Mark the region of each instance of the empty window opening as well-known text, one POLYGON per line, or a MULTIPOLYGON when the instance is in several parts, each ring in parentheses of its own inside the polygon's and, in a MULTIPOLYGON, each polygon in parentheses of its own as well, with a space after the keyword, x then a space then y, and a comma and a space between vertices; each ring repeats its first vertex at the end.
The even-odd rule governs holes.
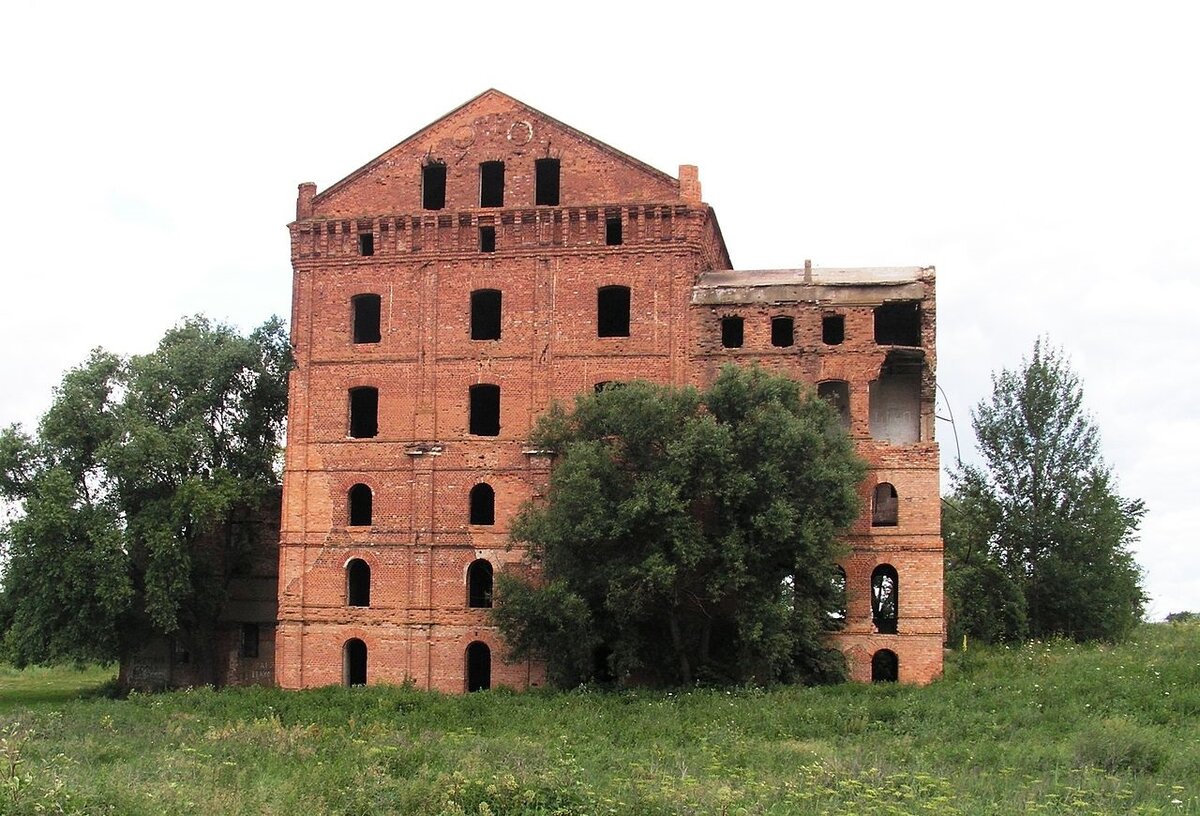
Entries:
POLYGON ((360 294, 352 298, 353 318, 353 340, 354 344, 379 343, 381 338, 381 296, 376 294, 360 294))
POLYGON ((548 158, 535 160, 535 205, 542 205, 557 206, 560 202, 560 159, 548 158))
POLYGON ((771 319, 771 342, 774 347, 790 347, 794 345, 794 323, 793 318, 784 316, 778 316, 771 319))
POLYGON ((896 526, 898 522, 898 495, 893 485, 886 482, 877 485, 874 491, 872 515, 872 526, 896 526))
POLYGON ((898 681, 898 657, 892 650, 883 649, 876 652, 872 657, 871 667, 873 683, 893 683, 898 681))
POLYGON ((488 161, 480 164, 480 207, 502 207, 504 194, 504 161, 488 161))
POLYGON ((889 352, 881 369, 879 379, 870 384, 869 399, 870 432, 873 438, 893 444, 912 444, 920 441, 921 411, 921 382, 923 363, 920 352, 895 351, 889 352))
POLYGON ((378 432, 378 390, 372 387, 363 387, 350 390, 350 436, 354 438, 368 438, 375 437, 378 432))
POLYGON ((244 658, 258 658, 260 646, 260 634, 259 625, 254 623, 244 623, 241 628, 240 656, 244 658))
POLYGON ((348 494, 348 518, 350 526, 368 526, 372 524, 372 491, 367 485, 359 483, 351 487, 348 494))
POLYGON ((478 559, 470 564, 467 571, 468 591, 468 607, 473 608, 489 608, 493 606, 492 600, 493 588, 493 568, 489 561, 482 559, 478 559))
POLYGON ((722 346, 726 348, 742 348, 744 340, 744 321, 742 317, 730 316, 721 319, 721 338, 722 346))
POLYGON ((847 615, 846 602, 846 589, 847 579, 845 571, 840 565, 835 565, 831 581, 833 594, 834 606, 828 617, 833 629, 841 629, 845 624, 847 615))
POLYGON ((491 671, 491 654, 490 649, 486 644, 477 641, 470 644, 467 648, 465 657, 466 667, 466 687, 468 692, 482 691, 490 689, 491 671))
POLYGON ((493 525, 495 521, 495 490, 486 483, 479 483, 472 488, 469 495, 469 523, 473 525, 493 525))
POLYGON ((483 384, 470 386, 469 397, 469 433, 473 435, 490 436, 498 436, 500 429, 500 389, 499 385, 483 384))
POLYGON ((370 567, 363 559, 353 559, 348 562, 346 569, 347 591, 347 605, 351 607, 370 607, 371 572, 370 567))
POLYGON ((367 646, 362 640, 355 638, 347 641, 343 648, 343 681, 346 686, 356 686, 367 685, 367 646))
POLYGON ((374 237, 372 233, 368 232, 363 232, 358 235, 358 250, 360 255, 365 256, 374 256, 374 237))
POLYGON ((605 224, 605 243, 610 246, 621 245, 623 241, 622 221, 619 215, 607 216, 605 224))
POLYGON ((819 383, 817 390, 818 396, 826 401, 837 414, 843 428, 848 430, 850 425, 849 385, 846 381, 827 381, 819 383))
POLYGON ((628 337, 630 333, 630 288, 623 286, 605 286, 598 289, 597 308, 597 336, 602 337, 628 337))
POLYGON ((501 334, 502 293, 498 290, 485 289, 473 291, 471 297, 470 335, 472 340, 500 340, 501 334))
POLYGON ((496 228, 493 226, 481 226, 479 229, 479 248, 481 252, 492 253, 496 251, 496 228))
POLYGON ((895 568, 887 564, 882 564, 874 570, 871 577, 872 618, 877 631, 882 634, 893 634, 897 633, 898 609, 898 576, 895 568))
POLYGON ((427 210, 439 210, 445 207, 446 180, 447 172, 445 163, 436 162, 424 165, 422 173, 422 207, 427 210))
POLYGON ((845 321, 843 315, 825 315, 822 319, 822 342, 827 345, 838 345, 844 342, 845 336, 845 321))
POLYGON ((901 301, 903 302, 886 303, 876 308, 874 314, 875 343, 883 345, 920 346, 921 317, 919 303, 915 301, 901 301))
POLYGON ((608 389, 617 389, 623 387, 624 383, 620 381, 602 381, 594 384, 594 392, 598 394, 608 389))

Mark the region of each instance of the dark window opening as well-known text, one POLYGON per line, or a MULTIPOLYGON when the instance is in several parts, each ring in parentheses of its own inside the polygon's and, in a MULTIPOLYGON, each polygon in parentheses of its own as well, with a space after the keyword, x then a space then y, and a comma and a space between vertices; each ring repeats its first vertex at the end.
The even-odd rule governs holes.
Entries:
POLYGON ((597 310, 597 336, 602 337, 628 337, 630 333, 630 288, 623 286, 605 286, 598 289, 597 310))
POLYGON ((496 385, 486 384, 470 386, 469 397, 469 433, 473 435, 490 436, 498 436, 500 428, 500 387, 496 385))
POLYGON ((479 248, 481 252, 492 253, 496 251, 496 228, 493 226, 481 226, 479 229, 479 248))
POLYGON ((504 161, 488 161, 480 164, 480 207, 502 207, 504 194, 504 161))
POLYGON ((472 340, 500 340, 501 334, 502 293, 498 290, 485 289, 473 291, 471 297, 470 335, 472 340))
POLYGON ((491 658, 490 649, 486 644, 476 641, 467 646, 466 655, 467 672, 466 685, 468 693, 490 689, 490 680, 491 658))
POLYGON ((468 607, 473 608, 492 608, 493 582, 493 568, 489 561, 482 559, 478 559, 470 564, 467 572, 468 590, 468 607))
POLYGON ((350 526, 368 526, 372 524, 372 502, 373 498, 371 489, 367 485, 359 483, 351 487, 348 496, 349 509, 348 518, 350 526))
POLYGON ((597 395, 607 389, 615 389, 623 387, 624 383, 620 381, 602 381, 596 383, 594 386, 594 391, 597 395))
POLYGON ((353 319, 353 340, 354 344, 376 343, 380 342, 381 312, 381 297, 376 294, 362 294, 352 297, 353 319))
POLYGON ((493 488, 485 483, 479 483, 472 488, 469 495, 469 523, 473 525, 493 525, 495 521, 495 493, 493 488))
POLYGON ((818 384, 817 392, 819 397, 825 400, 836 412, 843 427, 849 430, 850 424, 849 385, 844 381, 826 381, 818 384))
POLYGON ((892 651, 885 648, 875 653, 872 658, 872 683, 898 682, 898 656, 892 651))
POLYGON ((347 605, 351 607, 370 607, 371 571, 369 565, 361 559, 351 559, 346 568, 347 590, 347 605))
POLYGON ((343 649, 343 681, 346 686, 356 686, 367 685, 367 648, 364 642, 355 638, 346 642, 343 649))
POLYGON ((535 205, 542 205, 557 206, 560 202, 560 160, 551 158, 535 160, 535 205))
POLYGON ((778 316, 771 319, 771 342, 774 347, 790 347, 794 345, 794 323, 793 318, 784 316, 778 316))
POLYGON ((354 438, 368 438, 375 437, 378 432, 378 390, 372 387, 350 389, 350 436, 354 438))
POLYGON ((374 237, 372 233, 368 232, 363 232, 358 235, 358 246, 359 254, 363 256, 374 256, 374 237))
POLYGON ((886 303, 876 308, 874 314, 874 327, 876 344, 883 345, 920 346, 921 315, 918 301, 905 301, 904 302, 886 303))
POLYGON ((445 207, 445 201, 447 168, 444 163, 437 162, 424 165, 422 173, 422 207, 427 210, 439 210, 445 207))
POLYGON ((871 598, 873 623, 880 634, 896 634, 898 618, 898 574, 893 566, 885 564, 877 567, 873 572, 871 578, 871 598))
POLYGON ((623 239, 622 222, 620 216, 607 216, 605 226, 605 239, 606 245, 613 246, 623 244, 623 239))
POLYGON ((822 340, 825 345, 839 345, 845 340, 845 321, 843 315, 825 315, 822 319, 822 340))
POLYGON ((260 632, 258 624, 250 623, 244 623, 241 628, 240 656, 244 658, 258 658, 260 646, 260 632))
POLYGON ((725 317, 721 319, 721 338, 722 346, 726 348, 742 348, 744 340, 744 322, 742 317, 725 317))
POLYGON ((898 522, 898 495, 893 485, 884 481, 876 486, 873 499, 872 526, 896 526, 898 522))

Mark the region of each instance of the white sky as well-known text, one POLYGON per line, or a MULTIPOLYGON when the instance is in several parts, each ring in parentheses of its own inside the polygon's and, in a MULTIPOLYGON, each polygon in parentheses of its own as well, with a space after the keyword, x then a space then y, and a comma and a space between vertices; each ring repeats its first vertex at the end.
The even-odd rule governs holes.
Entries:
MULTIPOLYGON (((1043 332, 1071 355, 1124 494, 1144 498, 1149 508, 1138 549, 1155 617, 1200 606, 1200 549, 1195 543, 1192 473, 1200 459, 1200 346, 1194 336, 1200 298, 1200 84, 1199 7, 1183 3, 841 3, 756 4, 544 3, 51 3, 10 0, 0 12, 0 211, 4 251, 0 275, 0 424, 36 422, 62 373, 98 345, 123 353, 144 352, 182 315, 200 312, 247 327, 290 310, 289 223, 299 182, 312 180, 322 189, 487 87, 496 87, 673 175, 681 163, 699 164, 705 200, 715 206, 736 268, 924 264, 939 268, 939 380, 950 399, 965 457, 973 449, 968 409, 990 392, 990 371, 1016 366, 1043 332)), ((954 459, 954 434, 939 422, 944 462, 954 459)))

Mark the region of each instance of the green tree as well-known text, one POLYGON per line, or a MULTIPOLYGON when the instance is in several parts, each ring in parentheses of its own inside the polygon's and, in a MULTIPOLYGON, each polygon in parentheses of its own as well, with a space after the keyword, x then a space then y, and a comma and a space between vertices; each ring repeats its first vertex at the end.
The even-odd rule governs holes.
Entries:
POLYGON ((546 501, 527 504, 513 525, 512 538, 528 545, 531 563, 541 571, 538 581, 502 574, 494 616, 515 655, 545 659, 553 680, 561 684, 616 678, 653 682, 814 680, 839 676, 838 659, 829 655, 825 637, 842 602, 835 581, 835 560, 842 551, 836 535, 858 515, 857 487, 865 471, 833 411, 813 393, 784 377, 728 366, 706 392, 637 382, 578 397, 572 413, 555 406, 536 426, 534 443, 557 456, 546 501))
POLYGON ((1140 500, 1122 498, 1116 491, 1111 470, 1102 460, 1098 430, 1083 408, 1083 388, 1062 352, 1039 340, 1019 370, 993 374, 993 394, 971 412, 984 466, 962 466, 955 472, 943 528, 947 557, 947 587, 961 630, 986 640, 1061 635, 1079 639, 1118 639, 1141 619, 1144 603, 1140 571, 1130 552, 1145 507, 1140 500))
POLYGON ((254 507, 277 482, 291 353, 282 323, 274 318, 244 338, 231 328, 197 316, 168 331, 154 352, 126 359, 98 349, 82 365, 67 372, 34 437, 13 426, 0 433, 0 496, 17 508, 0 530, 6 557, 0 613, 6 656, 17 664, 115 659, 154 633, 179 637, 203 661, 209 632, 222 605, 228 572, 238 567, 249 542, 233 535, 213 536, 215 531, 228 529, 233 515, 254 507), (198 547, 204 536, 224 541, 221 547, 198 547))

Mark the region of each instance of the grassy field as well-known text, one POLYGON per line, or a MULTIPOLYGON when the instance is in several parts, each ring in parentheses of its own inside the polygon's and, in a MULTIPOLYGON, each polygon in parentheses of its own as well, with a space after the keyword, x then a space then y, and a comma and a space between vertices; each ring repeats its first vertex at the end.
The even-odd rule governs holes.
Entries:
POLYGON ((393 814, 582 814, 1137 813, 1200 814, 1200 625, 1146 625, 1129 643, 1114 647, 1035 643, 1010 649, 978 650, 949 659, 945 679, 926 688, 853 686, 807 689, 609 693, 587 692, 513 694, 502 690, 450 698, 403 688, 329 689, 287 693, 272 689, 200 690, 115 700, 98 696, 112 670, 0 670, 0 814, 393 814))

